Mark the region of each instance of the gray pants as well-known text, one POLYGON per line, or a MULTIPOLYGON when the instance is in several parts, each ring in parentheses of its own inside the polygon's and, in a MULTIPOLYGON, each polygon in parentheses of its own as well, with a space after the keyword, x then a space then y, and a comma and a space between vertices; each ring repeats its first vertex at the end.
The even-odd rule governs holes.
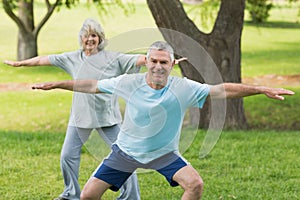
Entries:
MULTIPOLYGON (((65 186, 64 191, 60 196, 67 199, 78 200, 80 199, 80 187, 78 182, 78 178, 80 161, 81 149, 83 145, 89 137, 93 129, 77 128, 79 127, 68 126, 67 132, 61 153, 61 158, 60 163, 65 186)), ((137 180, 137 175, 134 173, 125 183, 122 187, 118 200, 140 200, 138 181, 137 180)), ((109 146, 115 141, 120 130, 119 125, 116 125, 108 127, 96 128, 99 134, 105 141, 109 146)))

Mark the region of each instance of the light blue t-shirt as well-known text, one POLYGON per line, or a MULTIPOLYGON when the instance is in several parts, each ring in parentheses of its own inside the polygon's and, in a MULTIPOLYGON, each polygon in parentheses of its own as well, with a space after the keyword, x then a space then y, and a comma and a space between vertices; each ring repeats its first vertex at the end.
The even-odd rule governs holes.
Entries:
MULTIPOLYGON (((127 54, 103 50, 91 56, 86 56, 82 50, 58 54, 48 56, 51 64, 60 67, 68 73, 75 79, 96 79, 100 80, 115 77, 125 73, 134 73, 140 71, 136 64, 139 55, 127 54)), ((74 92, 73 97, 72 109, 69 121, 69 125, 84 128, 95 128, 109 126, 121 123, 122 119, 119 109, 118 99, 115 95, 105 94, 89 94, 74 92)))
POLYGON ((146 82, 146 73, 140 74, 122 75, 115 78, 102 80, 98 81, 98 86, 99 90, 108 93, 113 93, 125 99, 126 103, 126 109, 123 123, 116 143, 120 149, 141 163, 147 163, 168 153, 173 152, 178 152, 178 148, 181 128, 185 112, 190 107, 202 107, 209 93, 209 85, 203 84, 184 78, 170 76, 167 85, 163 88, 159 90, 152 89, 146 82))

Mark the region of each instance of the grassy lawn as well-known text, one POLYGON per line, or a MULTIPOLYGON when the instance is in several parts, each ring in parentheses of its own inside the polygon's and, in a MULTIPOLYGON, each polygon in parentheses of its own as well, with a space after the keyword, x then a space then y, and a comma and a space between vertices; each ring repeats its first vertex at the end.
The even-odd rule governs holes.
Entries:
MULTIPOLYGON (((205 184, 204 200, 228 200, 232 199, 249 200, 263 200, 300 199, 300 159, 299 155, 300 117, 300 87, 287 87, 297 92, 295 96, 286 98, 283 102, 268 99, 261 95, 245 98, 244 102, 246 115, 252 130, 246 131, 227 131, 223 132, 217 144, 211 153, 204 159, 199 159, 199 152, 205 132, 200 130, 189 149, 183 154, 199 172, 203 177, 205 184)), ((29 91, 22 91, 0 92, 0 193, 0 199, 27 200, 31 199, 42 200, 55 198, 63 190, 63 182, 59 165, 60 150, 64 139, 73 93, 59 90, 51 91, 29 91)), ((294 23, 297 19, 294 8, 285 8, 272 9, 271 22, 256 26, 246 21, 242 38, 242 71, 243 77, 252 77, 269 74, 286 75, 300 74, 300 27, 299 23, 294 23)), ((54 14, 42 30, 39 37, 39 51, 40 55, 72 51, 78 48, 77 35, 84 19, 88 17, 98 18, 102 23, 108 38, 112 38, 128 31, 145 28, 156 28, 155 24, 147 7, 143 4, 137 4, 135 12, 128 16, 122 15, 120 8, 114 8, 111 16, 99 18, 96 9, 83 6, 68 10, 64 9, 54 14)), ((69 79, 68 75, 61 70, 54 67, 22 68, 16 69, 6 66, 0 62, 0 84, 7 83, 29 83, 69 79)), ((170 188, 164 178, 155 172, 139 173, 142 200, 163 199, 179 199, 182 193, 181 188, 170 188)), ((16 46, 17 30, 15 25, 4 12, 0 12, 0 24, 1 36, 0 60, 10 59, 15 60, 16 56, 16 46)), ((91 151, 92 137, 83 150, 79 182, 82 187, 105 154, 109 153, 109 148, 101 145, 103 152, 97 153, 91 151)), ((115 199, 119 193, 108 192, 103 199, 115 199)), ((44 9, 39 9, 35 16, 40 16, 44 9)))
MULTIPOLYGON (((276 7, 271 10, 270 17, 267 23, 264 23, 260 25, 255 25, 246 20, 242 35, 242 77, 249 77, 270 74, 285 75, 296 74, 300 74, 300 68, 298 64, 300 57, 300 30, 299 17, 296 16, 298 11, 297 6, 293 7, 276 7)), ((246 17, 247 19, 247 12, 246 17)))
MULTIPOLYGON (((184 155, 199 172, 205 181, 204 199, 237 199, 246 200, 291 199, 299 199, 300 169, 299 145, 298 143, 299 133, 290 131, 277 132, 273 131, 250 131, 246 132, 224 132, 212 152, 204 159, 199 159, 199 151, 205 132, 199 132, 191 147, 184 155)), ((0 196, 4 199, 24 200, 29 199, 50 199, 58 195, 63 187, 63 182, 60 174, 59 165, 60 149, 65 135, 60 132, 12 132, 0 131, 0 148, 1 161, 0 178, 1 183, 0 196)), ((148 200, 157 199, 179 199, 183 191, 179 187, 171 188, 161 175, 155 172, 138 173, 141 190, 142 199, 148 200)), ((84 184, 100 161, 91 156, 85 149, 82 155, 80 178, 80 184, 84 184)), ((103 199, 114 199, 119 193, 108 192, 103 199)))
POLYGON ((298 64, 300 56, 300 24, 298 24, 293 27, 289 27, 288 23, 280 22, 274 22, 271 27, 260 25, 262 26, 257 26, 249 24, 246 24, 246 28, 243 32, 242 55, 242 72, 243 76, 247 77, 251 77, 260 75, 273 74, 285 75, 296 74, 300 74, 300 68, 298 64))
POLYGON ((296 92, 295 96, 285 98, 285 101, 280 101, 272 100, 267 98, 263 95, 253 96, 244 98, 244 107, 247 119, 251 128, 255 129, 274 130, 300 130, 300 115, 299 117, 300 110, 300 106, 299 102, 300 96, 300 88, 288 88, 296 92))

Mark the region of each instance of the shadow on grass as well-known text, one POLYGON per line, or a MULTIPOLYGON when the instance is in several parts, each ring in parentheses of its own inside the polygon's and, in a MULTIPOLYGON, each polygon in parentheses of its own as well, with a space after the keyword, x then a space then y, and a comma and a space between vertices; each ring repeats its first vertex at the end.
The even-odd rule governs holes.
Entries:
POLYGON ((278 28, 283 29, 281 28, 285 29, 283 28, 290 29, 300 29, 300 23, 294 22, 295 23, 289 22, 280 22, 282 21, 274 22, 268 22, 258 23, 254 23, 250 21, 245 21, 244 24, 248 26, 258 27, 259 29, 259 27, 264 28, 278 28))

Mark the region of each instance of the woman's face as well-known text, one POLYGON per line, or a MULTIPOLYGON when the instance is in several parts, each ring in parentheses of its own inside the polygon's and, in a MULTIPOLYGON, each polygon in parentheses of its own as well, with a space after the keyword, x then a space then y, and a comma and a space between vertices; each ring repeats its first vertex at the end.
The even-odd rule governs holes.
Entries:
POLYGON ((87 33, 85 34, 81 37, 82 41, 82 46, 84 51, 87 52, 98 52, 98 49, 97 48, 100 42, 100 40, 99 36, 95 33, 94 33, 90 32, 92 33, 87 33))

